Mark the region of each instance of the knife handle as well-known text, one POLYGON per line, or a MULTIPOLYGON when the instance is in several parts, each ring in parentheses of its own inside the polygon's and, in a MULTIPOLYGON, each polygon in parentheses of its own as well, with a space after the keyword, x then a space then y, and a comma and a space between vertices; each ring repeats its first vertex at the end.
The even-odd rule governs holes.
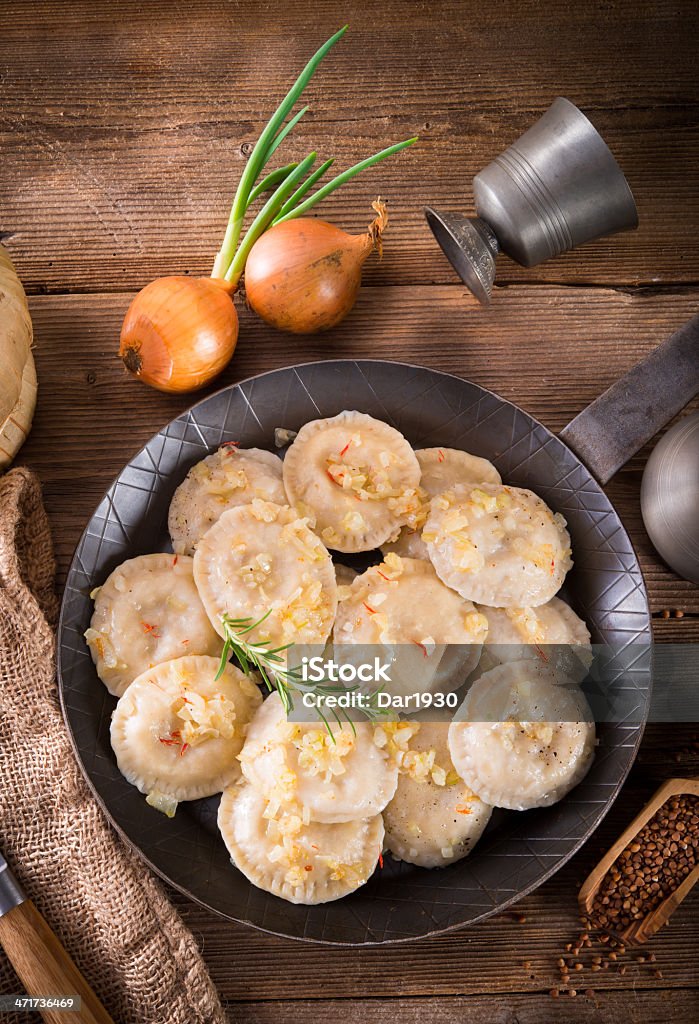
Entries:
POLYGON ((83 1006, 79 1013, 56 1009, 39 1010, 46 1024, 97 1024, 114 1024, 113 1020, 54 933, 30 900, 25 900, 0 917, 0 942, 29 996, 80 996, 83 1006))

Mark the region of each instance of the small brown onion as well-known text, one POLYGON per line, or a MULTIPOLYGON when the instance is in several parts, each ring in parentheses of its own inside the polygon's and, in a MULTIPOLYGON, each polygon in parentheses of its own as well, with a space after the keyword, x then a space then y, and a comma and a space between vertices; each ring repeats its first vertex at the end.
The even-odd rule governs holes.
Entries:
POLYGON ((360 285, 363 264, 375 247, 381 252, 381 236, 388 223, 386 205, 377 200, 372 206, 378 215, 363 235, 349 235, 328 222, 311 218, 299 218, 281 222, 265 232, 252 247, 245 266, 245 292, 248 303, 261 318, 278 329, 295 333, 314 333, 326 330, 340 323, 354 306, 360 285))
POLYGON ((121 330, 119 354, 128 370, 150 386, 166 392, 189 392, 203 387, 223 370, 235 350, 238 334, 238 317, 232 298, 233 288, 226 281, 210 278, 191 278, 184 276, 172 276, 154 280, 138 293, 128 309, 121 330))

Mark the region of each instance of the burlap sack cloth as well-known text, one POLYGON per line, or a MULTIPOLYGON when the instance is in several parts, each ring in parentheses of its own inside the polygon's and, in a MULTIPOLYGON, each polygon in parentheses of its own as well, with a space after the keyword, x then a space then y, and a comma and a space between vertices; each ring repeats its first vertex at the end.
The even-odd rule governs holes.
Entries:
MULTIPOLYGON (((0 479, 0 846, 22 885, 62 941, 118 1024, 224 1024, 226 1018, 195 942, 158 883, 114 833, 87 788, 70 745, 59 707, 55 677, 55 625, 58 605, 54 593, 54 561, 50 534, 37 480, 27 469, 16 468, 0 479)), ((0 950, 0 993, 22 992, 22 988, 0 950)))

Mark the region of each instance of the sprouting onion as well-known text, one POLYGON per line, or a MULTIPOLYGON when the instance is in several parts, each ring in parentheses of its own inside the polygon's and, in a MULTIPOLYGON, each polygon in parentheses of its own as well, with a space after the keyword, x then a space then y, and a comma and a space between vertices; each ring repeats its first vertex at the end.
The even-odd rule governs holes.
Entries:
POLYGON ((274 222, 276 224, 302 216, 323 199, 362 171, 376 164, 389 156, 399 152, 417 141, 417 136, 399 143, 395 144, 368 158, 354 165, 337 176, 302 203, 284 211, 283 207, 274 222))
MULTIPOLYGON (((312 192, 333 163, 333 157, 325 160, 316 167, 317 153, 264 173, 272 157, 308 110, 307 106, 291 113, 322 60, 346 31, 346 25, 325 42, 309 61, 261 133, 251 153, 238 184, 221 248, 216 258, 210 278, 193 279, 184 275, 162 278, 150 283, 136 296, 128 310, 122 327, 119 353, 127 369, 148 384, 165 391, 191 391, 205 385, 225 367, 234 352, 238 335, 238 318, 232 299, 255 245, 270 230, 278 240, 304 238, 305 213, 360 172, 416 142, 415 137, 389 147, 347 169, 312 192), (289 230, 289 222, 294 221, 297 226, 289 230)), ((323 329, 339 321, 355 301, 362 264, 348 268, 346 285, 338 275, 327 292, 340 292, 330 311, 314 309, 314 290, 325 285, 316 278, 309 291, 311 315, 300 315, 287 324, 285 309, 280 317, 260 311, 267 321, 298 331, 323 329)), ((297 277, 305 265, 295 244, 297 277)), ((373 227, 372 245, 378 241, 377 228, 373 227)))
POLYGON ((345 25, 324 43, 309 61, 265 127, 251 153, 235 194, 223 243, 215 261, 212 276, 225 278, 240 237, 243 222, 249 203, 250 194, 259 175, 280 143, 305 112, 305 108, 292 119, 291 126, 283 127, 284 121, 303 92, 319 65, 330 50, 346 31, 349 26, 345 25), (277 134, 283 135, 281 140, 275 141, 277 134))
POLYGON ((383 234, 388 223, 388 212, 385 204, 378 200, 372 204, 377 215, 362 234, 350 234, 321 219, 298 217, 282 218, 259 238, 247 257, 245 275, 246 299, 251 308, 268 323, 278 329, 301 334, 315 333, 329 329, 340 323, 354 306, 360 288, 363 265, 374 249, 381 251, 383 234))
POLYGON ((282 218, 289 212, 293 210, 303 197, 334 163, 334 158, 330 158, 319 167, 303 182, 282 207, 274 220, 274 224, 279 223, 282 218))
MULTIPOLYGON (((249 158, 235 195, 224 240, 213 267, 212 276, 222 278, 234 285, 238 283, 245 267, 247 257, 253 245, 269 226, 303 215, 319 202, 361 172, 414 143, 417 136, 393 145, 354 165, 331 180, 302 202, 303 198, 331 165, 334 159, 328 160, 309 176, 289 199, 284 187, 296 167, 281 176, 279 186, 267 202, 267 213, 273 211, 272 217, 256 218, 241 243, 240 239, 245 213, 261 191, 254 183, 278 146, 309 108, 305 107, 284 126, 283 123, 325 55, 347 30, 345 25, 321 47, 311 59, 264 129, 249 158)), ((270 182, 276 172, 264 179, 270 182)))

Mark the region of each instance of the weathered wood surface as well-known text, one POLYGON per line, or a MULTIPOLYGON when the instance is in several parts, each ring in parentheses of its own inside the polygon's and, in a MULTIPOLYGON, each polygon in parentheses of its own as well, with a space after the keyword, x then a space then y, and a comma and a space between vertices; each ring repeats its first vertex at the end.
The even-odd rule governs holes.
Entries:
MULTIPOLYGON (((159 273, 209 271, 246 149, 308 53, 345 20, 352 28, 308 90, 312 108, 287 150, 289 160, 316 146, 345 166, 382 145, 419 131, 420 145, 371 172, 326 203, 324 216, 358 231, 377 191, 389 197, 392 216, 384 260, 368 263, 358 307, 329 337, 302 339, 274 333, 241 308, 241 339, 234 360, 216 387, 277 366, 335 356, 399 359, 453 372, 499 392, 556 430, 697 310, 699 303, 699 96, 696 55, 698 8, 688 0, 571 4, 512 0, 499 4, 290 0, 286 3, 216 2, 10 2, 0 3, 0 233, 31 294, 41 395, 33 433, 21 456, 41 475, 55 536, 61 580, 86 520, 120 467, 152 434, 190 402, 151 391, 126 377, 115 354, 120 321, 134 291, 159 273), (470 209, 469 178, 536 118, 559 93, 579 104, 599 127, 627 174, 640 206, 640 231, 599 242, 528 272, 502 258, 494 303, 487 311, 475 306, 439 252, 421 217, 424 202, 451 210, 470 209)), ((627 973, 583 971, 578 990, 595 989, 595 996, 551 1000, 559 956, 577 933, 576 891, 592 866, 665 777, 699 774, 696 728, 650 725, 630 778, 600 829, 572 861, 518 907, 526 922, 508 913, 461 932, 405 945, 354 950, 298 944, 227 923, 172 894, 197 937, 233 1020, 325 1022, 329 1020, 549 1024, 559 1021, 691 1021, 698 1016, 696 950, 699 937, 696 896, 653 941, 656 965, 629 964, 627 973)), ((653 552, 639 517, 639 491, 648 445, 607 486, 640 556, 660 642, 699 641, 699 590, 676 577, 653 552)))
MULTIPOLYGON (((660 991, 636 993, 631 997, 621 992, 596 992, 588 998, 582 993, 574 999, 542 1000, 533 996, 517 994, 494 998, 489 996, 457 997, 434 1000, 429 998, 382 1001, 359 997, 353 1005, 354 1019, 378 1024, 453 1024, 464 1022, 487 1021, 492 1024, 600 1024, 665 1024, 668 1020, 687 1021, 695 1020, 698 1007, 691 991, 660 991)), ((233 1008, 239 1019, 252 1024, 295 1024, 300 1020, 307 1024, 327 1024, 332 1021, 346 1018, 346 1006, 339 1000, 326 999, 318 1002, 302 1001, 289 1004, 245 1003, 233 1008)))
POLYGON ((470 179, 535 120, 558 95, 565 95, 587 112, 615 153, 636 195, 642 223, 638 232, 603 241, 527 272, 503 258, 499 268, 500 281, 637 284, 699 281, 699 258, 694 227, 699 213, 696 155, 699 132, 696 45, 699 15, 693 0, 626 0, 620 3, 444 0, 428 3, 364 0, 258 4, 200 0, 195 4, 122 0, 117 6, 85 0, 73 2, 10 3, 3 3, 0 228, 30 290, 113 291, 140 286, 159 273, 209 272, 249 143, 315 47, 347 20, 351 30, 321 68, 307 93, 312 109, 284 148, 289 160, 317 148, 344 168, 388 143, 419 133, 419 146, 363 176, 326 202, 322 213, 350 230, 363 228, 374 195, 386 195, 393 216, 385 262, 367 269, 370 283, 452 283, 456 278, 433 241, 420 210, 425 203, 452 210, 471 209, 470 179))

